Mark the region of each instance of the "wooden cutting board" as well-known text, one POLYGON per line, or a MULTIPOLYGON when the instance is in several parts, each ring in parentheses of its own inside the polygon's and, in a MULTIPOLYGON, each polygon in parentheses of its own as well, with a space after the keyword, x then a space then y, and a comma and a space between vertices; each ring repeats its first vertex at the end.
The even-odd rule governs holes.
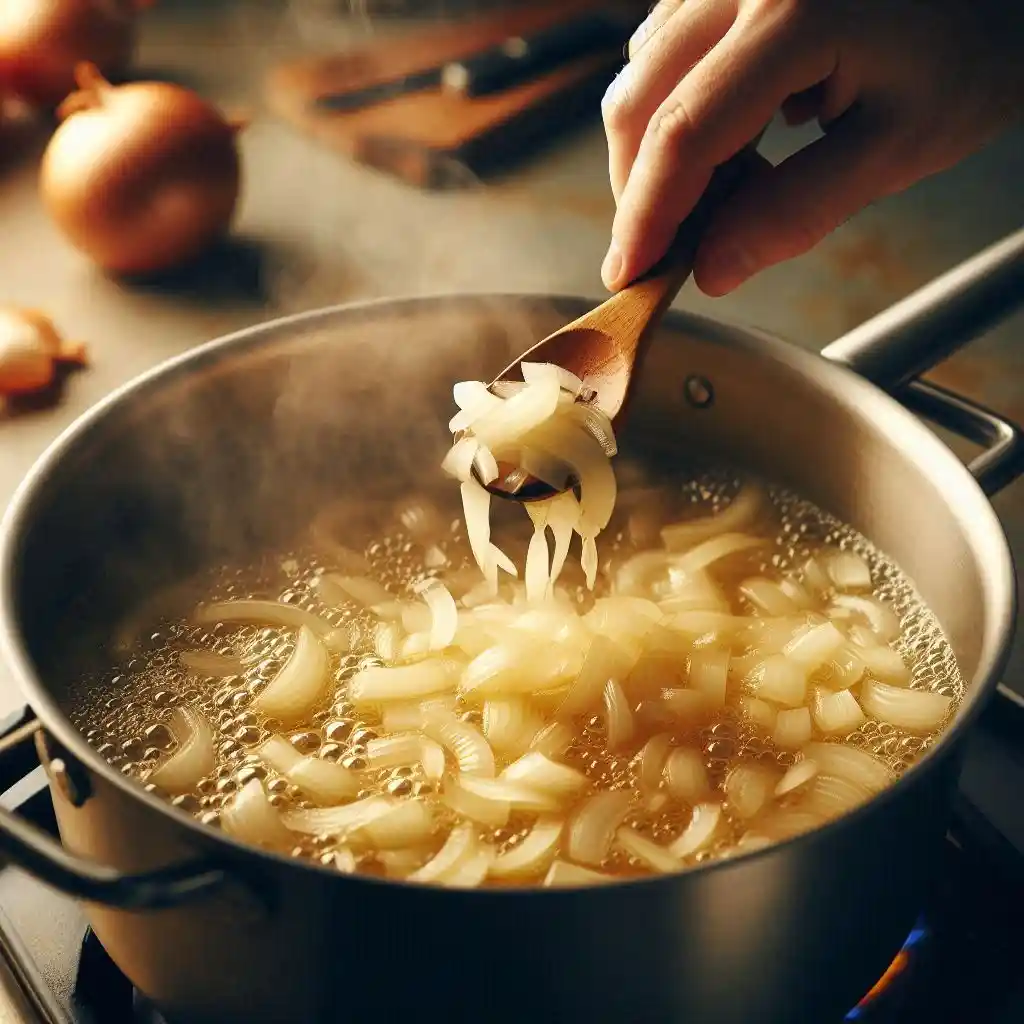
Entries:
MULTIPOLYGON (((358 90, 474 54, 511 36, 544 28, 596 6, 586 0, 560 0, 549 3, 530 4, 471 20, 435 25, 403 35, 371 40, 347 52, 304 58, 273 69, 266 82, 267 101, 273 113, 358 161, 425 188, 453 187, 502 171, 546 143, 561 136, 585 118, 598 115, 600 97, 624 60, 618 49, 592 53, 505 92, 471 99, 437 89, 412 93, 371 106, 345 112, 327 111, 313 105, 317 96, 358 90)), ((638 23, 646 4, 600 4, 638 23)))

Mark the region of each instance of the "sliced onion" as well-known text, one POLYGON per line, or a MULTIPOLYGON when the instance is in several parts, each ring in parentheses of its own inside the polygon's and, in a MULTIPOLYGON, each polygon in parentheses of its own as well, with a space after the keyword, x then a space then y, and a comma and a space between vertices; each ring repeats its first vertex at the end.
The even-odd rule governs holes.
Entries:
POLYGON ((481 483, 486 486, 498 478, 499 472, 497 461, 488 447, 481 445, 476 450, 473 462, 473 466, 481 483))
POLYGON ((271 736, 255 750, 256 756, 275 771, 282 775, 286 775, 303 759, 303 755, 285 738, 276 734, 271 736))
POLYGON ((911 669, 907 666, 899 652, 889 647, 878 645, 858 647, 857 652, 863 663, 867 673, 875 679, 891 686, 904 687, 909 685, 912 677, 911 669))
POLYGON ((826 562, 826 571, 834 584, 840 591, 859 590, 870 590, 872 586, 871 572, 868 564, 857 552, 840 550, 830 553, 826 562))
POLYGON ((368 576, 345 576, 333 573, 326 573, 317 578, 317 592, 325 603, 333 605, 342 605, 348 602, 354 602, 360 606, 370 608, 380 605, 386 605, 395 600, 394 596, 381 584, 368 576))
POLYGON ((764 492, 756 485, 749 484, 741 488, 728 507, 718 515, 672 524, 663 528, 661 536, 665 547, 670 551, 687 551, 704 540, 723 533, 744 530, 755 520, 765 502, 764 492))
POLYGON ((461 482, 468 481, 471 477, 475 460, 481 444, 475 437, 463 437, 457 441, 442 460, 441 467, 444 472, 451 477, 461 482))
POLYGON ((681 861, 665 848, 638 833, 635 829, 624 826, 618 829, 615 835, 615 844, 631 857, 639 861, 655 872, 668 873, 679 871, 682 867, 681 861))
POLYGON ((271 805, 260 780, 253 779, 246 783, 222 810, 220 820, 222 829, 228 834, 241 841, 265 848, 281 850, 292 845, 295 837, 283 822, 276 809, 271 805))
POLYGON ((615 878, 563 860, 556 859, 551 865, 542 883, 544 887, 555 888, 568 888, 589 886, 614 882, 615 878))
POLYGON ((705 648, 694 652, 690 659, 689 672, 689 686, 704 695, 710 708, 724 708, 730 658, 730 652, 726 649, 705 648))
POLYGON ((398 802, 384 813, 376 815, 349 831, 350 841, 364 843, 376 849, 400 849, 425 843, 431 838, 435 826, 434 817, 428 805, 420 799, 406 799, 398 802))
POLYGON ((831 661, 843 647, 845 643, 845 637, 830 620, 814 626, 797 636, 784 647, 783 654, 789 659, 804 667, 807 672, 812 672, 831 661))
POLYGON ((866 666, 859 653, 848 643, 837 654, 831 663, 824 668, 818 676, 831 687, 838 689, 848 689, 860 681, 864 674, 866 666))
POLYGON ((377 861, 384 866, 387 877, 405 879, 424 863, 425 854, 422 848, 410 848, 408 849, 385 849, 376 851, 374 856, 377 861))
POLYGON ((899 618, 889 604, 873 597, 865 597, 846 594, 840 594, 833 599, 833 606, 847 609, 861 615, 881 642, 886 644, 894 640, 901 634, 901 624, 899 618))
POLYGON ((550 585, 552 589, 560 576, 568 554, 572 536, 579 525, 581 517, 580 505, 572 491, 565 491, 545 503, 548 509, 547 526, 551 529, 554 540, 550 571, 550 585))
POLYGON ((364 669, 353 676, 348 685, 349 698, 354 704, 361 705, 415 700, 450 690, 453 684, 452 665, 442 660, 428 660, 409 665, 393 667, 372 667, 364 669))
POLYGON ((392 798, 379 796, 372 796, 341 806, 310 809, 299 809, 288 812, 281 816, 285 826, 293 831, 315 835, 335 835, 342 836, 387 813, 397 805, 398 801, 392 798))
POLYGON ((801 606, 797 605, 790 596, 785 593, 780 584, 763 577, 752 577, 742 582, 739 586, 739 593, 756 608, 772 616, 788 616, 797 613, 801 606))
POLYGON ((472 433, 483 444, 493 449, 506 445, 519 443, 529 433, 552 418, 558 405, 560 390, 558 379, 551 377, 542 377, 521 391, 491 408, 472 423, 472 433))
POLYGON ((592 591, 595 586, 599 563, 598 554, 596 544, 596 537, 592 534, 586 533, 581 535, 581 566, 585 575, 587 588, 592 591))
POLYGON ((506 778, 485 778, 467 775, 460 778, 460 786, 472 795, 507 806, 514 810, 537 813, 549 813, 559 810, 560 800, 551 795, 506 778))
POLYGON ((198 675, 213 678, 221 678, 242 674, 244 667, 242 661, 239 657, 232 655, 224 655, 211 651, 198 649, 194 650, 182 651, 179 656, 182 665, 185 669, 198 675))
POLYGON ((213 771, 216 765, 216 755, 213 729, 205 717, 191 706, 181 705, 173 710, 168 726, 178 745, 171 755, 151 772, 147 780, 168 794, 179 795, 192 791, 199 782, 213 771))
POLYGON ((454 714, 438 708, 430 708, 424 711, 421 729, 430 738, 452 753, 462 774, 490 778, 494 777, 495 765, 493 752, 482 733, 473 725, 460 719, 454 714))
POLYGON ((465 381, 456 383, 453 387, 453 398, 457 406, 463 410, 475 408, 490 410, 501 408, 501 402, 489 389, 486 384, 478 381, 465 381))
POLYGON ((846 744, 817 742, 808 745, 804 750, 804 758, 815 761, 822 773, 846 778, 873 793, 882 792, 893 780, 893 774, 886 764, 868 752, 846 744))
POLYGON ((417 731, 422 727, 424 713, 430 708, 453 712, 458 704, 454 695, 438 695, 418 703, 389 703, 384 706, 381 714, 383 729, 389 733, 417 731))
POLYGON ((805 758, 792 765, 786 772, 775 788, 774 793, 775 797, 781 797, 797 791, 817 775, 819 771, 818 763, 811 759, 805 758))
POLYGON ((463 694, 484 697, 534 693, 552 689, 572 678, 579 670, 583 659, 582 655, 550 642, 530 641, 525 638, 494 645, 471 661, 463 673, 459 688, 463 694))
POLYGON ((330 851, 332 855, 332 867, 341 873, 348 874, 352 874, 356 872, 357 868, 357 861, 353 852, 347 846, 333 846, 330 851))
POLYGON ((382 622, 377 624, 374 630, 374 651, 381 660, 388 664, 392 664, 400 659, 403 636, 401 628, 396 622, 382 622))
POLYGON ((468 821, 455 826, 449 834, 445 842, 435 856, 409 875, 408 880, 422 883, 437 882, 456 868, 461 861, 474 852, 478 842, 475 829, 468 821))
POLYGON ((330 623, 299 606, 269 600, 248 599, 213 603, 199 606, 192 617, 198 625, 227 624, 253 624, 294 628, 305 627, 321 637, 331 633, 334 628, 330 623))
POLYGON ((780 841, 818 829, 829 819, 820 812, 809 808, 798 806, 773 810, 757 820, 758 833, 773 841, 780 841))
POLYGON ((765 546, 768 542, 765 538, 738 533, 726 533, 704 541, 681 556, 676 563, 678 569, 686 573, 695 573, 735 554, 765 546))
POLYGON ((802 573, 804 586, 819 596, 829 591, 832 586, 830 577, 819 561, 812 556, 804 565, 802 573))
POLYGON ((840 816, 869 800, 872 795, 869 790, 846 778, 829 775, 819 771, 803 792, 800 807, 817 813, 828 819, 840 816))
POLYGON ((491 747, 500 752, 516 755, 526 751, 543 724, 539 716, 533 711, 525 700, 520 698, 494 698, 484 702, 482 730, 491 747))
POLYGON ((649 794, 658 790, 667 758, 671 749, 672 741, 670 734, 666 733, 657 733, 649 739, 640 752, 638 768, 638 779, 641 790, 649 794))
POLYGON ((330 657, 326 648, 314 632, 303 626, 299 632, 294 649, 283 667, 266 689, 255 698, 252 706, 259 712, 288 725, 300 723, 324 696, 330 683, 330 657))
POLYGON ((727 614, 730 610, 730 604, 722 591, 706 572, 685 574, 670 568, 667 580, 664 584, 655 584, 654 591, 659 597, 659 607, 666 615, 673 616, 683 612, 700 611, 727 614))
POLYGON ((764 766, 744 764, 736 767, 727 776, 724 787, 726 796, 733 811, 742 819, 750 819, 756 816, 771 797, 778 782, 778 774, 764 766))
POLYGON ((861 702, 865 712, 877 720, 911 732, 924 733, 938 728, 948 716, 953 701, 951 697, 928 691, 895 687, 873 680, 866 680, 861 689, 861 702))
POLYGON ((677 748, 670 752, 666 761, 664 770, 668 792, 675 798, 694 806, 710 793, 710 784, 701 752, 686 748, 677 748))
POLYGON ((494 859, 494 849, 488 844, 477 842, 475 850, 457 864, 457 866, 443 876, 439 881, 442 886, 453 888, 475 888, 479 886, 486 880, 494 859))
POLYGON ((550 575, 549 549, 544 527, 535 528, 528 547, 524 575, 527 599, 535 604, 544 600, 548 593, 551 576, 550 575))
POLYGON ((603 693, 604 712, 606 739, 609 749, 614 751, 626 748, 631 742, 635 733, 635 725, 630 704, 620 684, 614 679, 609 679, 604 688, 603 693))
POLYGON ((465 788, 456 779, 447 779, 444 784, 441 799, 444 804, 458 815, 492 828, 502 828, 507 824, 511 811, 511 806, 508 801, 493 798, 493 795, 480 795, 465 788))
POLYGON ((601 447, 605 455, 610 458, 617 454, 618 448, 611 420, 597 407, 587 404, 575 404, 569 408, 569 413, 583 429, 595 439, 601 447))
POLYGON ((556 364, 525 361, 520 364, 520 368, 524 381, 531 383, 554 376, 558 382, 560 388, 571 393, 574 399, 584 388, 584 384, 581 378, 564 368, 556 364))
POLYGON ((779 582, 779 588, 799 610, 809 610, 816 604, 815 598, 803 584, 793 577, 785 576, 779 582))
POLYGON ((573 860, 585 865, 600 866, 608 855, 616 832, 631 808, 632 800, 630 792, 622 790, 603 791, 592 796, 579 807, 570 820, 566 854, 573 860))
POLYGON ((765 732, 770 734, 774 732, 777 712, 770 704, 758 698, 748 697, 742 697, 740 703, 741 710, 744 718, 760 728, 765 732))
POLYGON ((565 826, 563 820, 540 818, 529 833, 516 845, 496 857, 490 868, 489 877, 502 879, 531 878, 547 867, 557 851, 565 826))
MULTIPOLYGON (((488 570, 490 547, 490 494, 478 483, 471 478, 461 483, 461 492, 467 536, 474 559, 484 574, 489 577, 488 570)), ((496 571, 491 581, 496 585, 496 571)))
POLYGON ((659 702, 669 717, 676 723, 686 726, 698 724, 708 718, 713 710, 709 703, 706 695, 700 691, 678 688, 665 688, 660 692, 659 702))
POLYGON ((850 690, 831 692, 818 686, 814 691, 813 704, 814 723, 821 732, 827 735, 845 735, 859 728, 866 720, 864 713, 850 690))
POLYGON ((425 777, 434 780, 442 778, 445 767, 445 757, 443 749, 438 743, 417 733, 410 732, 370 740, 367 744, 367 758, 369 766, 374 769, 390 768, 420 763, 423 767, 425 777))
POLYGON ((782 655, 773 655, 764 659, 744 680, 746 687, 757 697, 790 707, 801 706, 806 699, 807 681, 807 671, 798 663, 782 655))
POLYGON ((499 778, 510 781, 551 796, 559 800, 569 799, 578 795, 590 782, 584 774, 568 766, 558 763, 535 751, 531 751, 509 765, 500 773, 499 778))
POLYGON ((357 775, 339 764, 313 756, 303 758, 286 773, 287 779, 304 794, 316 803, 322 805, 335 805, 346 799, 353 799, 362 787, 357 775))
POLYGON ((543 727, 536 735, 531 742, 530 749, 540 753, 549 758, 556 758, 562 756, 575 738, 572 728, 562 721, 554 721, 543 727))
POLYGON ((458 626, 458 610, 454 599, 448 589, 439 580, 427 580, 417 586, 417 591, 423 598, 430 612, 431 617, 430 630, 430 649, 441 650, 451 644, 454 639, 458 626))
POLYGON ((694 807, 691 819, 681 835, 668 846, 668 851, 681 860, 702 851, 711 845, 718 830, 722 817, 721 805, 717 803, 702 803, 694 807))
POLYGON ((785 750, 792 750, 801 748, 810 742, 812 734, 812 723, 810 710, 806 707, 787 710, 780 710, 777 715, 773 732, 773 741, 776 747, 785 750))

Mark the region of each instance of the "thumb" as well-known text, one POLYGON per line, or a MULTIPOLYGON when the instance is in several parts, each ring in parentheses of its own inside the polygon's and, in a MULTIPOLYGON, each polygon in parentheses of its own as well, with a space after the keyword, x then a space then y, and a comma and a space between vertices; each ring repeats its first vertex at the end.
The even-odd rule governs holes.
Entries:
POLYGON ((755 273, 808 251, 843 222, 872 201, 896 190, 899 184, 911 180, 895 160, 895 135, 867 119, 861 111, 852 111, 835 123, 826 135, 775 166, 764 164, 748 177, 710 225, 696 257, 694 272, 695 283, 708 295, 719 296, 732 291, 755 273))

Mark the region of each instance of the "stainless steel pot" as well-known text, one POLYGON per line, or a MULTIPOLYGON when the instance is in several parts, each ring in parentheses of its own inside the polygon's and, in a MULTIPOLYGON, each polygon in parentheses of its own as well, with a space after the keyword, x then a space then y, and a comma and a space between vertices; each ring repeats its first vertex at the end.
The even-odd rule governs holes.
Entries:
POLYGON ((971 691, 947 734, 897 785, 843 820, 786 844, 672 877, 579 891, 455 892, 350 877, 241 846, 141 790, 93 752, 65 714, 69 684, 117 615, 191 567, 287 536, 330 497, 391 497, 436 481, 453 378, 486 377, 531 341, 584 310, 582 301, 526 297, 424 299, 332 309, 282 320, 214 342, 155 371, 111 396, 66 433, 33 470, 9 511, 3 528, 1 632, 6 655, 37 717, 6 740, 4 759, 23 759, 33 737, 49 776, 64 848, 8 812, 0 812, 0 849, 11 860, 85 902, 96 933, 120 968, 176 1022, 351 1020, 437 1013, 449 1020, 784 1024, 838 1020, 880 975, 914 921, 938 858, 964 735, 999 679, 1014 622, 1014 574, 1004 535, 986 497, 1021 472, 1019 433, 995 415, 914 377, 1024 297, 1024 232, 1018 233, 825 350, 824 359, 755 332, 680 313, 669 319, 652 349, 623 449, 670 467, 685 450, 699 450, 788 484, 866 533, 911 575, 951 639, 971 691), (989 448, 967 468, 900 402, 989 448))

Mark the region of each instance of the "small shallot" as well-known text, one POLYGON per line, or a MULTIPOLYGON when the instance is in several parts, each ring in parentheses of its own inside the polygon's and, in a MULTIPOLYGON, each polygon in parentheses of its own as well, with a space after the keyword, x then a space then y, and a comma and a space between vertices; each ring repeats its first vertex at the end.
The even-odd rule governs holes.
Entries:
POLYGON ((80 344, 64 342, 50 319, 37 311, 0 306, 0 399, 40 392, 54 383, 59 367, 80 367, 86 364, 85 348, 80 344))

